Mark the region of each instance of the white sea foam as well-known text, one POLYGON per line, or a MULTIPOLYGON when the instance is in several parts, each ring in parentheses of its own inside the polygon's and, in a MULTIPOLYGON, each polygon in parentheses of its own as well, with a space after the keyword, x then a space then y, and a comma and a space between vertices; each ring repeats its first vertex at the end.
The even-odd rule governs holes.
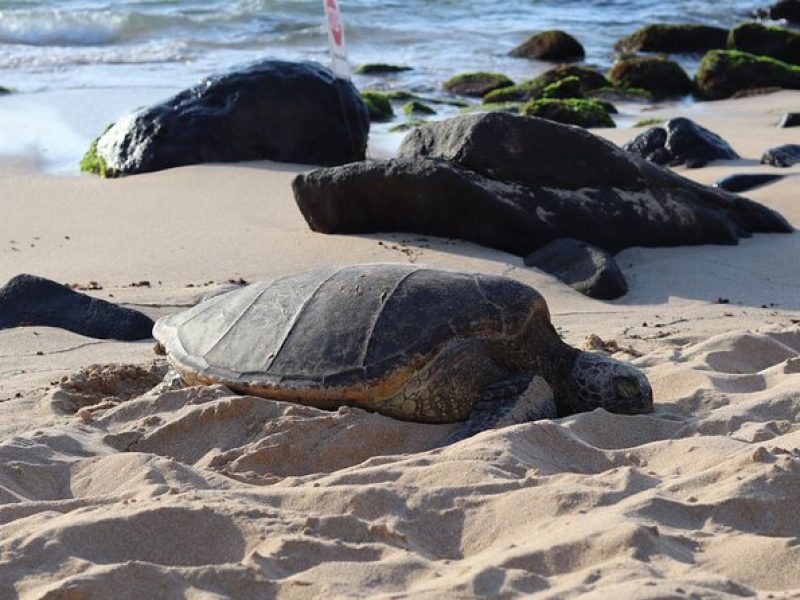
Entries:
POLYGON ((50 9, 29 11, 0 11, 0 42, 5 43, 42 46, 77 45, 96 45, 107 44, 115 40, 123 29, 129 16, 125 14, 115 13, 107 11, 78 13, 54 8, 50 9))

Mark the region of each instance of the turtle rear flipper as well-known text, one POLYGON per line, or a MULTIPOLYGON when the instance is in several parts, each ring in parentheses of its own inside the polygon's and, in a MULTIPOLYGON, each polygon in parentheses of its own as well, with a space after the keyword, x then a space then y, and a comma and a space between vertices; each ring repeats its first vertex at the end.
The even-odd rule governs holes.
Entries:
POLYGON ((532 378, 516 378, 493 384, 487 388, 473 407, 468 420, 452 432, 437 445, 444 446, 465 439, 485 430, 544 419, 553 419, 557 417, 557 410, 552 390, 542 377, 536 376, 532 378))

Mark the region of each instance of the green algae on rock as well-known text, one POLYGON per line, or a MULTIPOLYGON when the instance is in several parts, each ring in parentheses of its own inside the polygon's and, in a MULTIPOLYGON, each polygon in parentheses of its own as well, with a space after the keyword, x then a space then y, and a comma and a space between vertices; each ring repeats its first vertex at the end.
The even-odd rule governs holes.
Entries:
POLYGON ((369 90, 361 92, 361 96, 368 109, 370 120, 374 122, 383 122, 391 120, 395 116, 391 103, 390 97, 386 94, 376 91, 369 90))
POLYGON ((757 23, 742 23, 731 30, 728 39, 727 45, 729 49, 738 50, 753 54, 767 56, 796 65, 800 63, 800 33, 778 27, 770 27, 757 23))
POLYGON ((506 76, 500 73, 480 72, 471 72, 458 75, 450 79, 443 84, 443 89, 447 92, 460 95, 475 97, 482 97, 495 90, 506 87, 513 86, 514 82, 506 76))
POLYGON ((561 61, 582 60, 585 55, 585 50, 578 40, 566 32, 559 30, 549 30, 534 34, 521 44, 510 51, 509 55, 516 57, 552 61, 561 61))
POLYGON ((723 28, 692 24, 651 24, 640 28, 630 35, 619 40, 614 47, 619 51, 626 52, 634 52, 638 51, 651 52, 682 53, 700 52, 727 47, 728 31, 723 28))
POLYGON ((568 99, 569 98, 583 98, 584 94, 579 77, 570 76, 550 84, 545 87, 542 92, 542 98, 568 99))
POLYGON ((520 113, 526 116, 538 117, 565 124, 576 125, 587 128, 596 127, 603 127, 612 128, 616 126, 608 113, 604 104, 598 101, 589 99, 538 99, 529 101, 522 109, 520 113))
POLYGON ((96 137, 90 144, 89 148, 83 156, 80 162, 80 171, 100 176, 102 178, 115 177, 116 173, 111 169, 109 169, 105 159, 97 153, 97 146, 98 142, 103 135, 112 128, 114 123, 107 125, 102 134, 96 137))
POLYGON ((727 98, 740 91, 758 88, 778 87, 793 89, 800 89, 800 67, 789 64, 769 57, 756 55, 735 50, 712 50, 703 57, 696 76, 696 85, 701 96, 710 100, 727 98))
POLYGON ((549 85, 570 77, 576 77, 580 81, 582 90, 586 93, 597 88, 612 86, 611 82, 600 73, 588 67, 573 65, 559 65, 543 73, 535 78, 516 85, 496 90, 484 96, 484 103, 496 103, 522 101, 541 98, 545 88, 549 85))
POLYGON ((435 110, 422 102, 417 100, 411 100, 402 107, 403 113, 408 116, 417 115, 430 115, 437 114, 435 110))
POLYGON ((612 66, 607 75, 615 86, 625 88, 642 88, 651 93, 655 99, 688 95, 694 88, 691 80, 683 69, 675 62, 659 56, 649 56, 647 57, 628 57, 620 59, 612 66))

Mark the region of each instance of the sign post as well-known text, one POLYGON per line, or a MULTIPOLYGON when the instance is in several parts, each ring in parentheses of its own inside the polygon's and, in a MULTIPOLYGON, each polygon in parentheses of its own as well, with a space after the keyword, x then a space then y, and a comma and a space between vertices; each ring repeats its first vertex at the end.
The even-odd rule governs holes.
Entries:
POLYGON ((344 26, 337 0, 323 0, 327 18, 329 44, 332 60, 332 70, 335 75, 340 78, 349 80, 351 76, 351 68, 347 58, 345 43, 344 26))

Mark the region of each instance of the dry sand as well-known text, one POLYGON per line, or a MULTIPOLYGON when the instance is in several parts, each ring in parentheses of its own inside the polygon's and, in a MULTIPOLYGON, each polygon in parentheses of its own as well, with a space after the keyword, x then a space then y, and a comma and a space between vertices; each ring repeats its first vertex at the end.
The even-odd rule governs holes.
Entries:
MULTIPOLYGON (((654 386, 657 410, 650 416, 619 416, 602 411, 490 431, 444 449, 430 450, 451 427, 408 424, 350 408, 333 413, 235 394, 222 387, 180 389, 159 381, 166 367, 151 351, 152 344, 99 341, 40 326, 0 331, 0 598, 67 600, 167 598, 499 598, 531 594, 541 597, 649 598, 800 597, 800 236, 759 234, 735 247, 631 248, 619 257, 632 292, 614 303, 588 299, 541 272, 523 267, 519 258, 466 243, 412 235, 326 236, 309 232, 292 199, 289 182, 303 167, 269 164, 191 167, 114 181, 44 175, 21 163, 0 165, 0 281, 27 271, 70 283, 98 282, 102 289, 92 293, 159 316, 178 310, 232 279, 254 280, 326 263, 408 261, 505 274, 536 286, 548 300, 556 326, 568 342, 579 345, 592 333, 625 349, 615 355, 643 367, 654 386)), ((729 172, 773 170, 756 164, 761 152, 774 145, 799 141, 800 130, 774 128, 781 112, 800 109, 800 92, 785 92, 761 97, 693 106, 663 106, 654 115, 686 115, 724 135, 745 159, 684 173, 705 183, 729 172)), ((781 212, 800 227, 800 167, 791 168, 791 178, 746 194, 781 212)), ((631 129, 601 133, 625 142, 631 129)))

